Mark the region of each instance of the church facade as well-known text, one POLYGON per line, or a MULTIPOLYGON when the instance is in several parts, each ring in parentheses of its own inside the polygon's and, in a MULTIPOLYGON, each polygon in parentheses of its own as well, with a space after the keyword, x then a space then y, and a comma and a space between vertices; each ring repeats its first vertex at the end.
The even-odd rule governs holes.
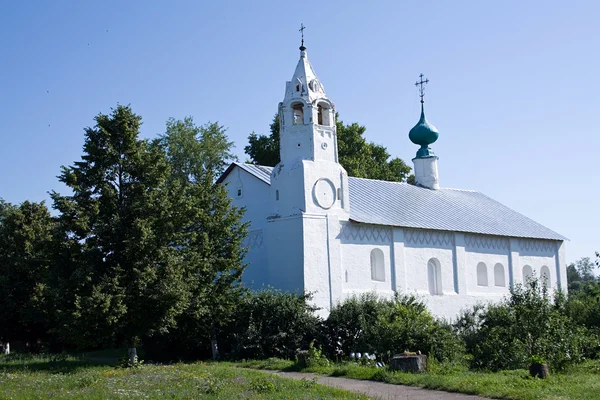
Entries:
POLYGON ((445 188, 439 186, 437 158, 429 146, 438 138, 438 132, 426 119, 422 101, 421 119, 409 134, 410 141, 420 146, 413 161, 416 185, 349 177, 338 160, 334 104, 328 98, 307 57, 306 48, 302 45, 300 58, 291 81, 287 82, 284 99, 279 105, 281 161, 275 168, 234 162, 218 180, 226 186, 235 206, 246 208, 245 219, 250 222, 244 281, 253 288, 270 286, 287 291, 307 291, 313 293, 313 300, 324 316, 337 303, 354 294, 374 291, 383 296, 391 296, 395 293, 414 294, 424 300, 434 315, 450 318, 478 302, 499 301, 514 285, 526 282, 527 277, 535 275, 541 278, 551 290, 567 287, 564 237, 476 191, 445 188))

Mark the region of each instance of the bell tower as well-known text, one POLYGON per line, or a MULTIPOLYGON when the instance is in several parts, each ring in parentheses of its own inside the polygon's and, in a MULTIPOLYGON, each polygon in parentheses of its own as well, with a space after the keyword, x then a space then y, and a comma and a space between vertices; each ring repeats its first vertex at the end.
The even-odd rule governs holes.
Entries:
POLYGON ((281 217, 305 213, 316 214, 335 214, 344 220, 349 218, 348 183, 347 173, 338 161, 338 153, 334 105, 329 99, 310 62, 302 39, 300 50, 300 58, 291 80, 286 83, 284 99, 279 105, 278 111, 280 123, 280 162, 274 169, 271 176, 272 197, 275 214, 281 217))

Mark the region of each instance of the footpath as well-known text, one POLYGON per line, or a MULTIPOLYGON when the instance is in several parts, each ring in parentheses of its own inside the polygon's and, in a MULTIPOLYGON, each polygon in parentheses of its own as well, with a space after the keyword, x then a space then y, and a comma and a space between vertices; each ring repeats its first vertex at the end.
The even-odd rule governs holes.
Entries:
POLYGON ((431 390, 415 387, 391 384, 373 381, 324 376, 310 373, 306 373, 275 371, 269 371, 263 370, 263 372, 269 373, 283 377, 300 380, 305 379, 311 380, 315 378, 318 384, 324 385, 356 393, 363 394, 371 398, 381 400, 490 400, 479 396, 431 390))

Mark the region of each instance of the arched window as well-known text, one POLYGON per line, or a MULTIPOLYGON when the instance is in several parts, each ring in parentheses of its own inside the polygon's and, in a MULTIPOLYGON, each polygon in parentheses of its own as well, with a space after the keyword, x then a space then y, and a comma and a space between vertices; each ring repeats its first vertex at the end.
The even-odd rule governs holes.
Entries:
POLYGON ((500 287, 506 287, 504 266, 502 264, 498 263, 494 266, 494 276, 495 286, 500 287))
POLYGON ((481 262, 477 264, 477 285, 480 286, 488 286, 488 278, 487 267, 485 263, 481 262))
POLYGON ((523 280, 523 285, 527 285, 528 284, 528 280, 533 276, 533 271, 531 266, 527 265, 526 264, 523 268, 522 276, 523 280))
POLYGON ((429 288, 430 294, 435 295, 442 295, 441 266, 440 262, 437 259, 433 258, 428 261, 428 276, 429 288))
POLYGON ((330 112, 329 107, 326 105, 328 104, 320 103, 317 108, 318 112, 318 123, 319 125, 330 126, 330 112))
POLYGON ((545 288, 551 288, 551 277, 549 268, 546 266, 542 266, 541 270, 540 271, 540 275, 542 283, 547 287, 545 288))
POLYGON ((293 124, 295 125, 299 125, 304 124, 304 119, 303 104, 299 103, 295 103, 297 104, 293 104, 292 108, 293 110, 293 124))
POLYGON ((381 249, 372 249, 370 258, 371 262, 371 276, 372 280, 377 281, 385 281, 385 276, 384 255, 381 249))

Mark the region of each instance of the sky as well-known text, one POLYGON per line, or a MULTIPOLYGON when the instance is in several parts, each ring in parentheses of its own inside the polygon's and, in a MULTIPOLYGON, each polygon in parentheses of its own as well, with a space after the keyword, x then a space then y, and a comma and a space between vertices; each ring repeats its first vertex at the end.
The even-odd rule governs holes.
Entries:
POLYGON ((440 138, 432 147, 438 157, 441 186, 477 190, 569 238, 566 261, 592 256, 600 247, 599 179, 600 117, 600 2, 594 1, 348 1, 141 1, 3 1, 0 5, 0 197, 12 203, 49 200, 48 191, 68 192, 57 180, 61 165, 71 165, 81 157, 85 127, 94 125, 94 116, 126 103, 143 118, 142 137, 153 138, 164 132, 166 119, 192 116, 197 124, 217 121, 225 127, 240 160, 247 160, 243 149, 251 132, 266 133, 299 57, 300 23, 304 23, 308 57, 344 123, 356 122, 367 127, 366 139, 386 146, 390 154, 411 163, 418 147, 408 140, 408 131, 419 120, 419 96, 414 84, 420 72, 430 79, 426 95, 426 117, 440 130, 440 138))

